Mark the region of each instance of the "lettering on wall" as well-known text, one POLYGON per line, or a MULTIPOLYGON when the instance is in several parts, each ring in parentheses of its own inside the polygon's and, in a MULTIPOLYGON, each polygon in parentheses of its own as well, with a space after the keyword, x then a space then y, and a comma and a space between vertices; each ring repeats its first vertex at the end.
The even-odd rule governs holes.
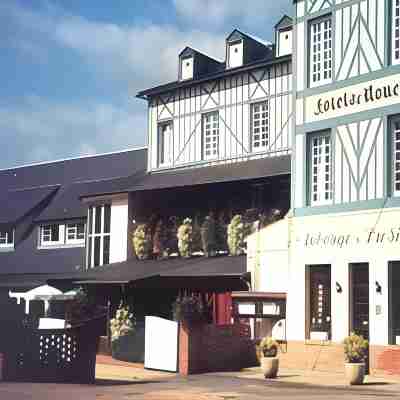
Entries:
POLYGON ((371 246, 371 247, 388 245, 399 245, 400 249, 400 226, 398 227, 394 227, 386 231, 381 231, 373 229, 368 230, 359 234, 351 233, 318 232, 316 233, 306 233, 304 238, 297 238, 297 242, 306 248, 310 249, 313 248, 333 248, 342 249, 360 246, 371 246))
POLYGON ((400 73, 386 78, 382 78, 367 82, 313 96, 306 98, 306 123, 332 118, 335 118, 354 113, 370 110, 372 109, 396 104, 400 102, 400 73))

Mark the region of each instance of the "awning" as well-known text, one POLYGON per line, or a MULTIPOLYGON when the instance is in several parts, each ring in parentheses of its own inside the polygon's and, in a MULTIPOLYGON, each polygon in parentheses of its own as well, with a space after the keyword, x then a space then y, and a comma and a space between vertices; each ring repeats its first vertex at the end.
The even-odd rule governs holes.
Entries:
POLYGON ((141 261, 134 259, 119 263, 111 264, 100 267, 94 268, 85 272, 75 273, 61 277, 55 277, 55 281, 65 280, 69 280, 79 284, 112 284, 116 285, 134 283, 148 279, 161 278, 214 278, 219 277, 240 278, 246 271, 246 257, 242 256, 234 257, 223 256, 219 257, 196 257, 189 259, 180 258, 164 260, 145 260, 141 261))
POLYGON ((239 162, 207 167, 202 167, 179 170, 161 173, 152 173, 147 175, 142 179, 136 182, 130 191, 138 191, 198 185, 246 180, 284 175, 290 174, 291 166, 291 159, 289 155, 277 156, 260 159, 239 162))
POLYGON ((57 191, 60 186, 48 186, 44 187, 7 191, 1 194, 0 199, 0 224, 14 224, 30 212, 41 203, 57 191))

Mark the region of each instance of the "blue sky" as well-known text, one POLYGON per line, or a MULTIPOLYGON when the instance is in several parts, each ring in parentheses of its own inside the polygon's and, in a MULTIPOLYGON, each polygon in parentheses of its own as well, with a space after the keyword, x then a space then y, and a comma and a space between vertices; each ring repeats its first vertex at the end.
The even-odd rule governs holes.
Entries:
POLYGON ((28 163, 114 151, 146 145, 146 103, 133 97, 140 90, 176 79, 178 54, 187 44, 220 60, 224 59, 224 39, 235 27, 270 41, 273 37, 273 26, 284 13, 291 15, 292 0, 83 0, 0 0, 0 146, 3 150, 0 160, 0 169, 28 163))

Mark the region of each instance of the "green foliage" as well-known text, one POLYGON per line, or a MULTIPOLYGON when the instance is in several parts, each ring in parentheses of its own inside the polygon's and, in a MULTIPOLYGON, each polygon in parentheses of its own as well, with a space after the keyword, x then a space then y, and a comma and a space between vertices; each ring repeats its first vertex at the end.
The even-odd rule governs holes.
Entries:
POLYGON ((344 341, 344 350, 346 362, 351 363, 360 363, 364 362, 367 356, 369 343, 363 336, 355 334, 353 331, 344 341))
POLYGON ((243 254, 244 250, 244 240, 246 231, 246 227, 242 217, 240 214, 234 216, 228 226, 227 233, 228 237, 227 241, 230 254, 234 256, 243 254))
POLYGON ((141 224, 137 226, 134 232, 132 241, 134 250, 136 257, 140 260, 144 260, 149 258, 151 253, 152 247, 151 236, 149 232, 148 228, 146 224, 141 224))
POLYGON ((199 222, 199 218, 200 217, 196 216, 193 223, 193 229, 192 244, 192 248, 193 252, 198 252, 203 251, 202 241, 201 228, 199 222))
POLYGON ((201 227, 201 234, 202 248, 205 256, 207 257, 215 255, 216 247, 216 223, 214 218, 212 215, 208 215, 205 219, 201 227))
POLYGON ((193 231, 192 223, 192 219, 186 218, 183 222, 178 229, 177 237, 178 239, 178 244, 179 252, 181 256, 186 258, 190 258, 192 254, 193 231))
POLYGON ((192 295, 190 296, 186 296, 178 297, 175 301, 172 306, 173 320, 181 322, 188 322, 203 321, 205 318, 205 309, 203 304, 200 298, 196 296, 192 295))
POLYGON ((123 306, 121 302, 121 304, 117 310, 114 318, 110 321, 111 335, 111 340, 114 341, 118 339, 123 336, 129 335, 134 333, 136 321, 135 320, 132 313, 130 311, 128 306, 123 306))
POLYGON ((167 232, 162 220, 159 220, 155 226, 153 238, 153 253, 155 257, 159 259, 163 258, 167 256, 166 251, 167 232))
POLYGON ((259 347, 264 357, 276 357, 276 356, 278 352, 278 345, 276 341, 271 337, 264 337, 261 341, 259 347))

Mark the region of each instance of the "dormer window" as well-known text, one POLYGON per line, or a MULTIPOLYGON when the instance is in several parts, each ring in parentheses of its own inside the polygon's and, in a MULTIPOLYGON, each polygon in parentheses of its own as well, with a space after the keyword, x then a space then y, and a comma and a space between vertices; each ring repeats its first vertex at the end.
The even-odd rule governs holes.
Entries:
POLYGON ((233 43, 228 43, 228 68, 233 68, 238 67, 243 65, 243 42, 241 39, 240 41, 232 42, 233 43))
POLYGON ((284 30, 278 31, 277 36, 277 57, 281 57, 287 55, 292 54, 292 31, 291 29, 289 30, 284 30))
POLYGON ((193 79, 194 73, 194 62, 193 57, 189 57, 181 59, 181 80, 184 80, 193 79))

